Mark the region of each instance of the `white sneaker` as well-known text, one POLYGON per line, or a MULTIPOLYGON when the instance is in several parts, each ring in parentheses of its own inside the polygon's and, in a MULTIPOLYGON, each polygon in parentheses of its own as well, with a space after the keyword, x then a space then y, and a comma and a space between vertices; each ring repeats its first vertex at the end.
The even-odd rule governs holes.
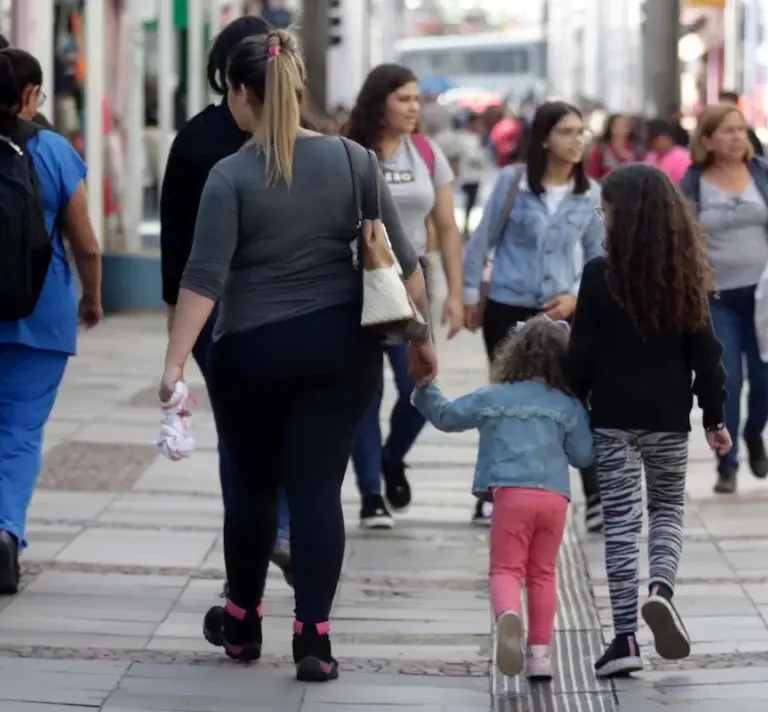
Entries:
POLYGON ((549 646, 543 645, 531 645, 527 647, 526 656, 526 671, 528 679, 541 680, 551 680, 553 677, 553 671, 549 648, 549 646))
POLYGON ((173 461, 178 461, 191 455, 195 447, 195 441, 189 430, 190 413, 186 408, 186 402, 189 396, 189 390, 184 382, 176 382, 174 392, 169 400, 161 405, 162 417, 157 445, 166 457, 173 461))
POLYGON ((505 675, 509 677, 517 676, 523 671, 525 658, 523 648, 523 624, 520 615, 513 611, 506 611, 499 616, 496 622, 496 659, 499 670, 505 675))

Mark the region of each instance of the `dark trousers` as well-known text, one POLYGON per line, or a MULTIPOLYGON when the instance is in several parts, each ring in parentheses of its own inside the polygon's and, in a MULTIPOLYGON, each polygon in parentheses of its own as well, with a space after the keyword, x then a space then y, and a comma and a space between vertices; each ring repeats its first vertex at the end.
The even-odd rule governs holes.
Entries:
MULTIPOLYGON (((493 301, 489 299, 486 303, 483 315, 482 331, 487 354, 490 362, 491 361, 499 344, 505 339, 517 322, 524 321, 538 314, 539 310, 533 308, 508 305, 493 301)), ((589 500, 599 497, 599 487, 596 466, 594 465, 580 471, 585 497, 589 500)))
MULTIPOLYGON (((213 331, 218 313, 218 304, 213 310, 208 320, 204 326, 193 348, 192 355, 207 383, 208 358, 213 341, 213 331)), ((219 439, 218 445, 219 465, 219 475, 223 502, 225 509, 229 498, 231 480, 230 471, 231 465, 225 444, 219 439)), ((280 499, 280 505, 277 536, 278 543, 285 546, 289 536, 289 515, 286 498, 283 492, 280 499)))
POLYGON ((468 236, 470 232, 469 222, 470 220, 470 213, 477 203, 478 193, 479 193, 480 183, 466 183, 461 186, 462 191, 465 195, 465 211, 464 234, 468 236))
POLYGON ((345 542, 341 488, 356 428, 381 379, 382 357, 380 344, 366 336, 360 328, 360 304, 337 306, 248 331, 223 336, 213 344, 208 365, 209 386, 217 427, 232 460, 230 498, 225 514, 224 549, 230 600, 246 610, 255 611, 262 598, 268 565, 274 542, 280 488, 284 486, 291 515, 290 530, 297 621, 308 623, 327 622, 341 571, 345 542))

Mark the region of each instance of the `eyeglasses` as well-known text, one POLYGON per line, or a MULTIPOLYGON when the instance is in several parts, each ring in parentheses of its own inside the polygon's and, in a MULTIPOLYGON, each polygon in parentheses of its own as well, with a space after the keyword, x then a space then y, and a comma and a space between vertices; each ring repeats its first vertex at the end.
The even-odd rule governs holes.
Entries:
POLYGON ((592 139, 592 134, 588 129, 582 128, 559 128, 554 129, 554 133, 561 138, 572 140, 579 140, 587 142, 592 139))
POLYGON ((46 94, 42 89, 38 89, 37 93, 38 105, 39 106, 40 106, 44 105, 47 98, 46 94))
POLYGON ((601 220, 603 220, 605 216, 605 209, 601 206, 595 206, 594 211, 595 215, 601 220))

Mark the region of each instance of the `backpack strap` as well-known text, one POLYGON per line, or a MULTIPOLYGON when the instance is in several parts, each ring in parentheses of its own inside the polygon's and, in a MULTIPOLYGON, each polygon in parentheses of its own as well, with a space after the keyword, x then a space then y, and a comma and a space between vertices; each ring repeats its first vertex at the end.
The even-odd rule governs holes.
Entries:
POLYGON ((435 152, 430 142, 425 135, 417 132, 412 134, 411 137, 413 143, 427 167, 429 172, 430 177, 434 180, 435 172, 435 152))

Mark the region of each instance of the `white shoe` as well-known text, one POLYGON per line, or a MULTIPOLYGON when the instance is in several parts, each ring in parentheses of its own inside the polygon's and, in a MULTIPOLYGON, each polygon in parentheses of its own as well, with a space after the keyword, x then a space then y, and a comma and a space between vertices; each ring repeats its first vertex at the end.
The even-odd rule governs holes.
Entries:
POLYGON ((520 615, 513 611, 506 611, 499 616, 496 623, 496 659, 499 670, 505 675, 509 677, 517 676, 523 671, 525 659, 523 647, 523 624, 520 615))
POLYGON ((553 671, 549 648, 549 646, 543 645, 532 645, 527 647, 526 656, 526 671, 528 679, 539 680, 551 680, 553 677, 553 671))
POLYGON ((159 435, 157 444, 163 454, 171 460, 176 461, 189 457, 193 453, 195 446, 195 441, 189 430, 189 412, 186 408, 186 402, 189 396, 189 390, 184 382, 176 382, 174 392, 169 400, 161 405, 162 411, 162 416, 159 435))

